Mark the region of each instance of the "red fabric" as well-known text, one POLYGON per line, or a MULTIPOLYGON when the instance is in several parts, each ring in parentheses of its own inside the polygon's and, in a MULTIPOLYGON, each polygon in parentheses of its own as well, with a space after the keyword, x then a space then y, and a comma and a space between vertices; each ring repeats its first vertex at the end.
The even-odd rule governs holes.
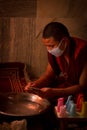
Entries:
POLYGON ((10 85, 11 87, 10 79, 9 78, 5 78, 4 76, 4 78, 0 77, 0 92, 11 92, 11 88, 10 85))
POLYGON ((69 66, 68 64, 64 58, 62 56, 57 58, 57 61, 61 70, 62 71, 66 81, 70 84, 78 84, 79 82, 79 78, 82 71, 83 67, 87 61, 87 42, 84 41, 76 38, 73 40, 75 40, 75 44, 76 44, 74 52, 72 56, 73 57, 69 57, 69 66))
POLYGON ((24 74, 25 68, 25 64, 24 63, 16 62, 7 62, 9 63, 5 62, 7 63, 0 63, 0 92, 17 92, 15 93, 19 92, 23 92, 23 89, 26 84, 26 80, 24 74))
POLYGON ((62 76, 64 77, 64 80, 63 80, 61 85, 58 87, 67 87, 71 85, 78 84, 79 82, 79 78, 80 76, 84 65, 87 61, 87 42, 83 40, 76 38, 72 38, 72 42, 71 41, 70 45, 72 44, 73 45, 69 47, 72 47, 72 48, 69 49, 72 51, 72 55, 70 55, 69 62, 69 66, 68 64, 64 58, 63 55, 57 58, 52 55, 49 52, 48 54, 48 58, 49 62, 51 65, 56 74, 60 74, 58 73, 62 72, 62 76), (73 47, 74 46, 74 49, 73 47))

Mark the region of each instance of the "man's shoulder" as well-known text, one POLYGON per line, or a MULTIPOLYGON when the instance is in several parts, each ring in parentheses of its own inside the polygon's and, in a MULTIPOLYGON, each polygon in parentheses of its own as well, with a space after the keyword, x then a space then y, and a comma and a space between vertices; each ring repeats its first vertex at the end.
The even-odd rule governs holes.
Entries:
POLYGON ((74 40, 76 45, 75 48, 75 58, 80 54, 82 54, 86 52, 87 54, 87 41, 80 38, 74 37, 73 38, 74 40))
POLYGON ((72 36, 70 37, 77 40, 86 41, 87 43, 87 39, 86 39, 79 37, 72 36))
POLYGON ((78 37, 72 37, 72 38, 77 44, 80 43, 78 44, 82 43, 80 44, 84 43, 82 44, 87 45, 87 40, 86 39, 82 39, 78 37))

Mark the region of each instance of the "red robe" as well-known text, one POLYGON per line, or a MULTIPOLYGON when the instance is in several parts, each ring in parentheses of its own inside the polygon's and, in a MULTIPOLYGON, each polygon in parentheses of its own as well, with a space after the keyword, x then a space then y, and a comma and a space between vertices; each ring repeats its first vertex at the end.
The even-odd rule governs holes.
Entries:
POLYGON ((84 66, 87 61, 87 42, 78 38, 71 38, 71 41, 69 47, 70 52, 69 50, 70 55, 69 60, 69 65, 63 57, 63 55, 59 57, 56 57, 52 55, 49 52, 48 54, 48 58, 49 62, 51 65, 55 73, 58 75, 61 73, 59 72, 62 72, 63 78, 62 83, 57 87, 67 87, 72 85, 79 84, 79 79, 84 66))

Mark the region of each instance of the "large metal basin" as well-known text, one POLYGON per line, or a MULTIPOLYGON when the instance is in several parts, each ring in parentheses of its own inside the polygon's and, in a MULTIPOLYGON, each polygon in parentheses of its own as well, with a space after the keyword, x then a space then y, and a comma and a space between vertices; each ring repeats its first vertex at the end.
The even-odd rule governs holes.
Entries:
POLYGON ((32 116, 37 115, 44 112, 45 111, 47 110, 50 105, 50 102, 47 100, 35 94, 29 93, 3 93, 5 94, 0 94, 0 114, 11 116, 32 116))

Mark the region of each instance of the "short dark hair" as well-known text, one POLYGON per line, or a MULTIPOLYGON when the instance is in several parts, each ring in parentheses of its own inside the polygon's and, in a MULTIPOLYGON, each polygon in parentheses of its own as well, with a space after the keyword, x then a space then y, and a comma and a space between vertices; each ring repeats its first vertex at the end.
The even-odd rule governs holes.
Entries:
POLYGON ((48 23, 43 30, 43 32, 42 37, 45 38, 54 37, 55 40, 59 41, 65 36, 69 37, 69 33, 67 27, 61 23, 59 22, 50 22, 52 23, 48 23))

